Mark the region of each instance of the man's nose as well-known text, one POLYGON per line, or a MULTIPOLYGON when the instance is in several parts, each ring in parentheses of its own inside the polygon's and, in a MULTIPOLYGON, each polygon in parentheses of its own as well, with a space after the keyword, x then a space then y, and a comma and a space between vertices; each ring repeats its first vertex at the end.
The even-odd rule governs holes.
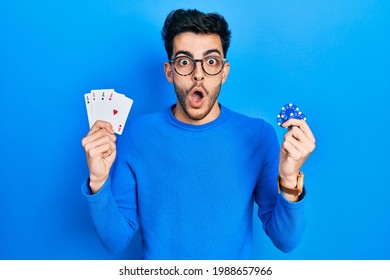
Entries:
POLYGON ((202 67, 202 61, 196 61, 195 63, 195 67, 193 76, 193 80, 199 82, 204 80, 204 76, 205 74, 202 67))

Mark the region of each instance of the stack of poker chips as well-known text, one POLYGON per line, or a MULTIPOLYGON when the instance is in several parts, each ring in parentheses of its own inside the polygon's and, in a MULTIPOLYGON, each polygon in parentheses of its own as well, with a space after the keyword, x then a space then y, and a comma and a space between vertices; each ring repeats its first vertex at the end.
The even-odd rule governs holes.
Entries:
POLYGON ((277 124, 280 126, 289 119, 291 118, 307 120, 305 116, 295 104, 290 103, 283 106, 280 112, 277 116, 277 124))

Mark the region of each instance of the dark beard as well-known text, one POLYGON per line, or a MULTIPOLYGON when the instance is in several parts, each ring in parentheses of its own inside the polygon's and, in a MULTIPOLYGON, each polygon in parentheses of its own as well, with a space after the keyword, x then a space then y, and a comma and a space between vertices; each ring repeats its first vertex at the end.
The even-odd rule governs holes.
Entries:
POLYGON ((208 105, 205 112, 204 113, 195 115, 190 113, 186 105, 185 101, 192 89, 198 85, 196 84, 195 84, 187 91, 180 88, 176 86, 175 82, 174 85, 174 89, 178 100, 184 112, 190 119, 195 121, 199 121, 203 119, 210 113, 216 102, 220 93, 221 85, 219 85, 217 89, 210 95, 210 94, 201 84, 200 87, 202 87, 206 94, 207 95, 202 98, 206 98, 210 96, 212 97, 211 101, 208 105), (216 92, 216 94, 212 94, 215 92, 216 92))

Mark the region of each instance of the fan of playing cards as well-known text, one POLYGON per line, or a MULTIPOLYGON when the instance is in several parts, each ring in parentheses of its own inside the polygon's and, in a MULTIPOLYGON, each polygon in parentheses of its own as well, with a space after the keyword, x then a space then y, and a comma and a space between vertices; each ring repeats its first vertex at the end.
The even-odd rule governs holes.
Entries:
POLYGON ((123 131, 129 113, 133 102, 133 100, 127 97, 123 94, 118 93, 113 89, 102 89, 98 90, 92 90, 91 92, 84 95, 88 118, 89 124, 90 129, 97 120, 103 120, 111 123, 116 133, 120 135, 123 131))

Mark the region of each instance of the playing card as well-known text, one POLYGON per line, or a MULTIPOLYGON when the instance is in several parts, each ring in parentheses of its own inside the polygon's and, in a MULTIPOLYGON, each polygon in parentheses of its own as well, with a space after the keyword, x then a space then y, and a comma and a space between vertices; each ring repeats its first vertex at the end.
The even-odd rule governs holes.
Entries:
POLYGON ((100 118, 97 118, 101 115, 101 111, 104 106, 104 105, 106 98, 109 94, 114 92, 114 89, 100 89, 98 90, 92 90, 91 93, 91 102, 92 102, 91 106, 93 119, 92 120, 92 125, 100 118))
POLYGON ((89 93, 85 94, 85 100, 90 128, 92 127, 94 123, 98 120, 102 120, 107 121, 111 123, 114 129, 116 134, 122 134, 129 113, 133 102, 133 100, 127 97, 123 94, 118 93, 113 90, 115 89, 102 89, 100 90, 93 90, 89 93))
POLYGON ((133 101, 132 99, 128 98, 124 95, 115 92, 106 102, 104 107, 101 112, 101 118, 110 122, 114 129, 116 134, 122 134, 126 121, 132 105, 133 101))
POLYGON ((84 94, 85 101, 87 113, 89 125, 90 129, 91 128, 93 124, 92 121, 92 111, 91 94, 89 93, 85 93, 87 94, 84 94))

